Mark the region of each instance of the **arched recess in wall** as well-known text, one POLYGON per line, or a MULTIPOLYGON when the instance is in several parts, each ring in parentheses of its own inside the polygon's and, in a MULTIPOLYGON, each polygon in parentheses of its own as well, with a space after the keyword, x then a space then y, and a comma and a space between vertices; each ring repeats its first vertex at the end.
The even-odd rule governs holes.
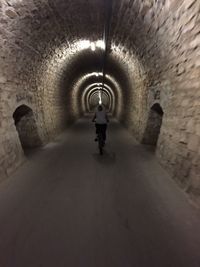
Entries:
POLYGON ((17 108, 13 114, 14 124, 15 122, 16 129, 18 133, 21 144, 24 151, 25 155, 28 155, 31 150, 42 145, 42 142, 39 136, 37 127, 35 119, 33 113, 32 109, 26 105, 22 105, 17 108))
POLYGON ((159 136, 162 123, 163 114, 164 114, 162 107, 157 103, 155 103, 151 108, 149 112, 148 118, 145 130, 142 141, 143 144, 147 144, 149 145, 156 146, 159 136))

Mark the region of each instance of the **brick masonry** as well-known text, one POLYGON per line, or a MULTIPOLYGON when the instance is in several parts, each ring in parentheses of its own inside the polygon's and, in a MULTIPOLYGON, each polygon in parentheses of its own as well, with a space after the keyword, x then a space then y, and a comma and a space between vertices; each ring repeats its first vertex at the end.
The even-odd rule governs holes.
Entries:
MULTIPOLYGON (((107 80, 108 85, 112 87, 116 100, 114 113, 123 122, 139 141, 143 140, 151 108, 155 103, 159 103, 164 112, 156 154, 162 164, 177 182, 197 203, 200 198, 200 58, 200 2, 196 0, 167 0, 163 1, 149 0, 120 0, 113 2, 113 14, 111 19, 110 46, 110 52, 107 67, 108 74, 112 76, 114 82, 107 80)), ((86 84, 99 81, 94 77, 89 79, 79 87, 81 78, 88 73, 101 71, 101 61, 102 55, 100 51, 82 50, 80 46, 80 40, 87 40, 94 41, 102 39, 105 16, 105 6, 102 0, 89 1, 76 0, 72 1, 66 0, 1 0, 0 5, 0 62, 1 66, 0 75, 0 135, 1 139, 0 154, 0 178, 5 178, 20 165, 24 159, 23 152, 13 118, 13 114, 19 105, 26 105, 32 109, 39 137, 43 144, 55 137, 66 126, 73 122, 82 113, 77 107, 81 106, 81 98, 86 84)))
POLYGON ((112 40, 118 50, 123 51, 124 64, 128 63, 127 68, 132 86, 132 99, 129 99, 130 104, 126 106, 125 119, 127 125, 132 132, 137 136, 138 140, 142 140, 145 128, 148 122, 148 118, 150 110, 154 103, 160 103, 164 113, 161 131, 157 146, 157 155, 160 161, 163 165, 182 188, 195 200, 199 203, 200 187, 200 137, 199 133, 200 121, 200 83, 199 79, 200 73, 200 3, 198 0, 162 1, 116 1, 114 7, 114 16, 112 22, 112 40), (136 58, 142 66, 142 71, 137 71, 137 78, 132 74, 134 65, 132 63, 136 58))

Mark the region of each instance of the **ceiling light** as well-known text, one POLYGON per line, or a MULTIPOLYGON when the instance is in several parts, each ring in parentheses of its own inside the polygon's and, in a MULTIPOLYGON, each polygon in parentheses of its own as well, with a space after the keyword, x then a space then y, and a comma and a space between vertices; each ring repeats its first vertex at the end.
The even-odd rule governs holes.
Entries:
POLYGON ((105 42, 102 40, 98 40, 96 43, 96 45, 98 48, 105 49, 105 42))
POLYGON ((91 45, 91 50, 94 51, 96 50, 96 47, 94 42, 91 42, 90 47, 91 45))

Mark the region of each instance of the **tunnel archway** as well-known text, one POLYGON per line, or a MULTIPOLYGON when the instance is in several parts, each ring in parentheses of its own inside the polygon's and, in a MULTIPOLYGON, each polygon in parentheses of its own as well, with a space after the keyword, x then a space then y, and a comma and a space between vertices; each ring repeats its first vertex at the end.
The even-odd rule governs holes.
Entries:
POLYGON ((27 155, 33 150, 33 148, 39 147, 42 143, 42 142, 39 136, 37 126, 32 109, 26 105, 22 105, 17 108, 13 114, 13 117, 14 121, 21 145, 26 156, 27 155))
MULTIPOLYGON (((95 87, 99 87, 102 81, 102 75, 99 77, 95 76, 96 72, 92 72, 90 73, 85 73, 78 78, 73 84, 73 90, 71 90, 71 97, 72 101, 71 101, 74 112, 74 114, 75 114, 79 115, 77 117, 84 113, 87 109, 88 96, 90 95, 90 89, 95 87)), ((120 113, 119 109, 119 105, 116 104, 120 102, 120 101, 123 102, 122 91, 121 85, 119 84, 114 76, 106 74, 104 87, 103 89, 111 91, 113 105, 112 103, 113 110, 111 111, 117 113, 120 113)))
POLYGON ((97 88, 95 91, 90 94, 89 101, 89 107, 90 111, 94 111, 97 106, 98 106, 99 102, 99 94, 101 94, 101 97, 102 103, 107 111, 108 110, 109 110, 110 105, 110 101, 109 96, 104 90, 101 90, 101 93, 97 88))
POLYGON ((81 104, 82 102, 82 110, 84 110, 84 113, 87 113, 91 111, 89 105, 89 101, 91 94, 92 94, 96 91, 99 91, 99 87, 104 93, 106 93, 109 99, 109 108, 108 110, 112 115, 115 109, 115 104, 117 95, 116 94, 110 86, 106 84, 105 83, 102 89, 101 85, 102 87, 102 84, 96 83, 92 83, 84 89, 81 97, 82 99, 81 104))
MULTIPOLYGON (((156 101, 160 101, 165 112, 164 121, 159 141, 157 152, 160 161, 181 181, 182 177, 182 165, 187 166, 187 172, 188 181, 193 181, 193 176, 198 175, 195 161, 199 154, 199 130, 197 126, 199 121, 198 104, 199 80, 199 58, 195 55, 199 54, 199 1, 192 1, 182 0, 178 7, 177 1, 116 1, 90 0, 86 1, 78 0, 48 0, 12 1, 1 1, 0 8, 2 32, 2 49, 0 82, 3 86, 1 106, 3 116, 1 129, 2 143, 11 143, 13 153, 12 162, 14 167, 18 152, 15 147, 18 142, 17 135, 12 141, 12 135, 13 126, 12 113, 21 99, 26 103, 30 103, 33 108, 40 116, 37 122, 39 132, 43 142, 48 142, 72 123, 83 115, 86 107, 85 101, 85 89, 89 84, 102 82, 102 76, 97 74, 102 72, 105 44, 104 45, 105 14, 107 9, 106 2, 112 2, 109 37, 107 41, 108 49, 105 72, 106 76, 105 83, 112 88, 114 95, 113 115, 128 128, 131 133, 139 140, 147 139, 146 134, 150 132, 145 130, 150 106, 156 101), (183 151, 192 155, 187 160, 181 156, 183 151), (93 72, 97 75, 85 77, 93 72), (176 149, 169 145, 174 142, 176 149), (180 161, 180 168, 176 166, 180 161), (154 94, 159 91, 159 95, 154 94)), ((7 149, 6 144, 1 153, 1 157, 7 157, 7 149)), ((194 183, 194 188, 199 189, 199 185, 194 183)), ((3 167, 7 171, 7 166, 3 167)))
POLYGON ((142 142, 144 144, 155 146, 157 145, 157 142, 159 137, 160 131, 162 124, 163 115, 164 113, 162 108, 159 103, 155 103, 151 108, 149 112, 146 126, 142 142))

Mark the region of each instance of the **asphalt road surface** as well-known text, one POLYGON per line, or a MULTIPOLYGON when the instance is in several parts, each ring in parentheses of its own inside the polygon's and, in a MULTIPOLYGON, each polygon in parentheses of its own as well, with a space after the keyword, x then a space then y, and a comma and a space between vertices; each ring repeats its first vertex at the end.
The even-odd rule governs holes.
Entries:
POLYGON ((121 125, 114 121, 111 122, 108 131, 108 138, 103 157, 98 154, 97 143, 94 142, 94 130, 89 118, 80 119, 76 124, 32 156, 8 179, 0 183, 0 267, 200 267, 200 211, 192 206, 185 195, 159 164, 152 150, 137 143, 134 139, 121 125))

